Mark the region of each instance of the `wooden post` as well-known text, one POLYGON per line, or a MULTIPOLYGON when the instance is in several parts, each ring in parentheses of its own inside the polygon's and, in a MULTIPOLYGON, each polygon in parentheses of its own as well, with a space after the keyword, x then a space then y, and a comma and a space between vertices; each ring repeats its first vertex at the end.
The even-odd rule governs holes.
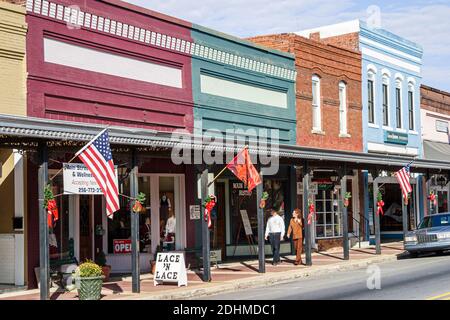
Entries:
POLYGON ((376 254, 379 255, 381 254, 381 247, 380 226, 380 214, 377 214, 377 197, 379 190, 377 181, 378 177, 374 176, 373 177, 373 197, 374 209, 375 217, 374 215, 375 225, 375 230, 376 250, 376 254))
MULTIPOLYGON (((139 250, 139 213, 135 213, 132 208, 134 204, 132 200, 132 205, 130 206, 131 224, 132 253, 131 257, 132 259, 131 263, 132 267, 132 293, 140 293, 140 277, 139 250)), ((138 186, 137 175, 138 169, 136 155, 136 151, 134 148, 132 151, 131 169, 130 176, 130 196, 132 199, 136 199, 138 192, 138 186)))
POLYGON ((203 267, 203 282, 211 282, 210 257, 210 235, 208 225, 204 218, 204 212, 205 208, 204 207, 205 201, 208 196, 207 191, 208 193, 208 171, 206 168, 201 175, 201 212, 202 234, 202 245, 203 267))
POLYGON ((346 182, 347 184, 346 171, 346 165, 344 165, 341 171, 341 201, 339 201, 340 207, 341 207, 342 217, 342 223, 343 229, 342 227, 343 237, 343 250, 344 260, 349 260, 349 248, 348 225, 348 219, 347 208, 344 204, 344 201, 345 195, 347 191, 347 187, 346 182))
POLYGON ((44 207, 44 189, 48 182, 48 151, 46 143, 44 142, 39 144, 38 152, 39 150, 38 188, 39 224, 40 268, 40 276, 39 280, 40 288, 40 300, 49 300, 49 231, 47 221, 47 211, 44 207))
POLYGON ((303 168, 303 208, 305 236, 305 262, 307 266, 312 266, 312 255, 311 250, 312 252, 311 237, 311 227, 308 223, 309 205, 308 206, 309 192, 309 187, 310 173, 308 168, 307 161, 304 161, 303 168))
MULTIPOLYGON (((257 211, 258 233, 258 249, 259 269, 259 273, 265 273, 265 252, 264 219, 264 209, 259 207, 259 203, 262 197, 263 191, 263 182, 256 187, 257 195, 257 211)), ((263 175, 261 170, 260 175, 262 181, 263 179, 263 175)))

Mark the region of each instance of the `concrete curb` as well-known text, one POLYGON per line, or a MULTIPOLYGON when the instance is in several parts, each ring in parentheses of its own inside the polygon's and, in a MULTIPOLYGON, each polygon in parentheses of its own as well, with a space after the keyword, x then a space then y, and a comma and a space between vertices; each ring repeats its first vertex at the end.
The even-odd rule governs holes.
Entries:
POLYGON ((289 270, 289 272, 280 272, 268 274, 257 275, 246 279, 230 280, 220 284, 216 283, 207 283, 198 288, 185 288, 169 290, 163 293, 146 293, 134 294, 130 296, 119 298, 125 300, 181 300, 205 297, 214 294, 232 292, 247 289, 263 287, 277 284, 286 283, 296 279, 319 275, 337 271, 345 271, 364 268, 371 264, 393 261, 397 260, 397 253, 391 255, 387 255, 353 261, 345 261, 331 265, 327 265, 297 270, 289 270))

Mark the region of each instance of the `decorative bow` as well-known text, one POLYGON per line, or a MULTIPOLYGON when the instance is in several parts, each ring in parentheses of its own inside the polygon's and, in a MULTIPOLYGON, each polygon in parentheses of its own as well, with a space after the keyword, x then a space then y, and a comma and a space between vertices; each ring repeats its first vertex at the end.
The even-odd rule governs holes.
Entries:
POLYGON ((384 202, 383 200, 379 200, 377 203, 377 215, 381 214, 380 213, 380 211, 383 216, 384 214, 383 207, 385 203, 384 202))
POLYGON ((212 224, 211 219, 211 212, 214 207, 216 203, 216 198, 214 195, 210 195, 205 201, 205 205, 204 216, 205 221, 207 221, 208 227, 209 228, 211 228, 212 224))
POLYGON ((437 205, 437 201, 436 197, 437 198, 435 194, 433 193, 435 192, 430 192, 428 199, 434 204, 432 205, 437 205))
POLYGON ((314 203, 310 198, 308 201, 309 209, 308 220, 308 224, 309 226, 312 222, 314 218, 315 221, 315 208, 314 203))

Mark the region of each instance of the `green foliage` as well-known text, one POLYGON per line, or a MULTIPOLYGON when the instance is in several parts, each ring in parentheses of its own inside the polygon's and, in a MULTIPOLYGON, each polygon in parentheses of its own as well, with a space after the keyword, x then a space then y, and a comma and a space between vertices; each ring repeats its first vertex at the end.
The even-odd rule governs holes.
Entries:
POLYGON ((82 278, 83 277, 98 277, 103 275, 102 268, 97 264, 92 261, 89 260, 85 260, 87 261, 79 265, 78 270, 78 276, 82 278))
POLYGON ((381 192, 378 192, 377 197, 377 201, 379 201, 377 202, 382 201, 382 196, 381 192))
POLYGON ((347 200, 351 198, 352 196, 351 197, 351 192, 346 192, 344 198, 347 200))
POLYGON ((51 186, 50 184, 47 184, 44 189, 44 208, 47 208, 48 202, 49 201, 54 199, 54 197, 51 186))
POLYGON ((97 254, 95 261, 98 265, 103 267, 104 266, 107 264, 106 256, 104 252, 102 250, 101 252, 97 254))
POLYGON ((146 196, 143 192, 139 192, 136 199, 138 201, 143 205, 144 204, 146 200, 146 196))

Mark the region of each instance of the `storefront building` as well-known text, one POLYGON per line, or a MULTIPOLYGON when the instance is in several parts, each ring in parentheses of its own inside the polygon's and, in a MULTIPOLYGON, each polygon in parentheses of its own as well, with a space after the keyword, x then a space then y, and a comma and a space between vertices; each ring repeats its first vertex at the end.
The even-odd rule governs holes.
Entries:
MULTIPOLYGON (((254 145, 273 142, 284 145, 294 145, 296 137, 295 80, 295 67, 293 55, 261 47, 250 42, 216 32, 193 24, 192 35, 194 42, 201 45, 200 50, 203 54, 192 58, 192 76, 194 107, 194 132, 199 135, 225 140, 240 141, 242 146, 246 144, 254 145)), ((257 208, 256 189, 251 193, 247 192, 243 184, 228 170, 215 182, 215 192, 219 203, 215 211, 211 236, 211 247, 222 259, 252 255, 256 255, 257 243, 257 208), (245 229, 243 224, 248 221, 252 230, 245 229)), ((269 199, 266 205, 265 221, 269 218, 270 208, 275 207, 285 219, 287 228, 290 215, 295 205, 295 190, 289 186, 296 181, 293 166, 281 164, 279 168, 263 177, 264 191, 269 192, 269 199)), ((210 173, 218 174, 230 159, 223 156, 221 162, 209 168, 210 173)), ((291 253, 290 241, 282 243, 282 253, 291 253)), ((200 221, 196 223, 197 245, 201 245, 200 221)), ((258 158, 254 157, 252 161, 259 164, 258 158)), ((270 252, 269 243, 265 251, 270 252)))
MULTIPOLYGON (((365 152, 407 156, 412 159, 419 159, 423 156, 421 140, 420 95, 422 56, 422 48, 417 44, 374 26, 369 26, 366 22, 355 20, 338 24, 302 31, 298 34, 308 37, 315 36, 325 43, 341 46, 360 51, 362 55, 362 93, 363 113, 362 117, 363 131, 363 147, 365 152)), ((381 219, 382 237, 387 238, 396 238, 402 236, 401 209, 401 191, 392 171, 381 168, 377 177, 370 177, 368 172, 364 172, 364 198, 367 199, 365 210, 368 219, 372 222, 375 211, 373 204, 376 198, 371 192, 374 178, 383 179, 381 191, 384 197, 386 214, 381 219)), ((412 173, 413 178, 412 182, 413 188, 412 197, 408 205, 408 216, 409 225, 413 227, 418 221, 422 206, 422 178, 416 174, 412 173)))
MULTIPOLYGON (((287 34, 260 36, 249 39, 258 44, 293 53, 296 58, 297 79, 296 84, 297 136, 296 141, 297 145, 304 147, 359 152, 363 152, 362 125, 361 80, 361 54, 356 51, 322 43, 314 39, 309 39, 293 33, 287 34)), ((317 213, 317 218, 312 224, 311 241, 317 249, 322 250, 336 246, 342 246, 342 212, 339 204, 341 197, 339 174, 334 167, 324 164, 313 169, 310 190, 311 198, 314 202, 317 213)), ((361 221, 359 187, 359 170, 352 170, 349 165, 350 173, 347 177, 347 190, 353 194, 348 208, 349 220, 349 232, 350 238, 359 236, 359 232, 364 232, 364 225, 361 221)), ((302 183, 300 170, 297 175, 298 191, 297 207, 303 208, 302 183)))
MULTIPOLYGON (((0 284, 23 286, 27 281, 25 270, 26 248, 25 244, 27 227, 24 221, 24 215, 26 208, 26 199, 24 199, 24 188, 26 167, 23 154, 16 149, 8 149, 0 148, 0 201, 1 205, 0 214, 0 284)), ((27 28, 25 20, 25 8, 17 4, 5 2, 0 2, 0 96, 0 114, 19 115, 26 115, 26 74, 25 39, 27 28)))
MULTIPOLYGON (((450 154, 449 128, 450 120, 450 93, 434 88, 423 85, 421 87, 421 113, 422 131, 424 158, 431 160, 439 160, 448 161, 450 154)), ((425 207, 425 215, 450 211, 448 206, 450 194, 449 190, 450 186, 450 177, 446 175, 434 175, 426 182, 428 183, 427 190, 434 193, 436 202, 429 200, 429 194, 424 195, 427 196, 424 200, 427 204, 425 207)))

